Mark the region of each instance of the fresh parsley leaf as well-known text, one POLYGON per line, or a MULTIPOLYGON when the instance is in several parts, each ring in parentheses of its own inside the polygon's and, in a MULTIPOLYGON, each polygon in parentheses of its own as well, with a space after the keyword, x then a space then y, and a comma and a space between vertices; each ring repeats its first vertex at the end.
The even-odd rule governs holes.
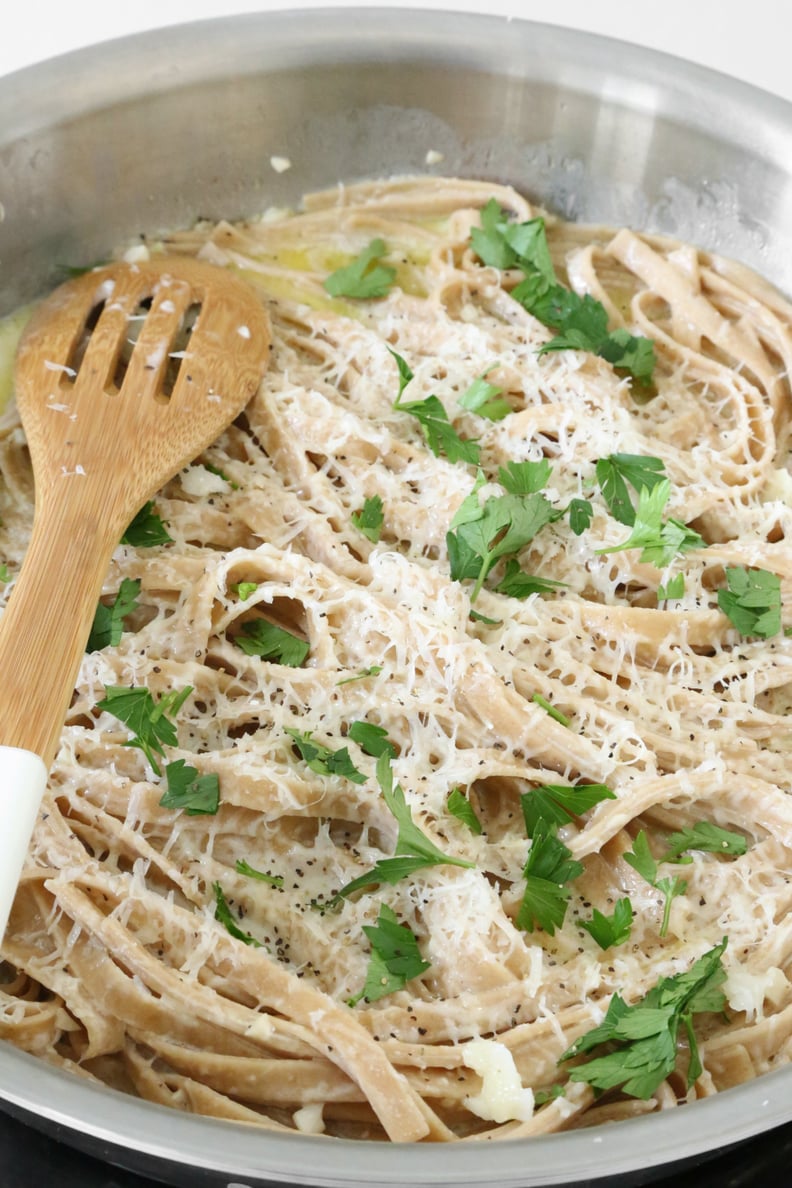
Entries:
POLYGON ((325 776, 341 776, 359 784, 365 783, 367 777, 355 767, 346 747, 333 751, 312 739, 310 732, 302 733, 296 729, 286 728, 286 732, 292 739, 301 757, 312 771, 325 776))
POLYGON ((357 720, 351 723, 348 731, 349 737, 359 745, 364 752, 370 756, 378 758, 384 754, 395 756, 397 750, 388 737, 386 728, 364 721, 357 720))
POLYGON ((552 470, 552 466, 548 459, 544 458, 537 461, 509 462, 506 467, 499 467, 498 474, 498 480, 504 490, 513 495, 529 495, 541 491, 546 485, 552 470))
POLYGON ((492 588, 497 592, 521 600, 526 598, 535 593, 551 593, 560 588, 566 588, 567 583, 526 573, 521 570, 518 562, 512 558, 507 561, 503 577, 498 584, 492 588))
POLYGON ((658 878, 658 864, 651 852, 646 834, 642 829, 635 838, 632 852, 625 852, 623 857, 648 883, 664 896, 664 911, 659 934, 662 938, 667 934, 670 918, 670 910, 673 899, 684 893, 687 887, 687 882, 677 876, 658 878))
POLYGON ((395 914, 387 904, 381 904, 376 926, 364 925, 363 930, 370 941, 372 950, 364 988, 348 1002, 352 1006, 362 999, 373 1002, 404 987, 406 983, 430 968, 430 963, 422 959, 417 940, 408 925, 399 923, 395 914))
POLYGON ((721 959, 727 943, 725 939, 706 953, 685 972, 660 979, 642 1000, 629 1007, 617 993, 612 999, 603 1022, 580 1038, 561 1057, 562 1061, 589 1054, 606 1044, 613 1049, 571 1069, 569 1080, 591 1084, 597 1094, 618 1087, 625 1094, 643 1100, 650 1098, 664 1080, 675 1071, 678 1053, 677 1040, 680 1026, 684 1027, 689 1040, 690 1060, 687 1072, 688 1088, 700 1073, 701 1066, 693 1025, 693 1016, 697 1013, 722 1011, 725 1007, 725 997, 720 988, 726 976, 721 959))
POLYGON ((472 228, 471 241, 473 249, 484 264, 503 270, 518 267, 527 272, 535 272, 549 282, 555 282, 555 275, 547 243, 544 220, 540 217, 521 223, 510 222, 506 211, 501 208, 496 199, 492 197, 481 211, 480 218, 481 228, 472 228))
POLYGON ((707 821, 701 821, 670 835, 666 840, 666 850, 659 860, 660 862, 691 861, 693 859, 680 857, 690 850, 710 852, 737 856, 745 854, 747 850, 747 841, 744 835, 727 830, 707 821))
POLYGON ((534 1094, 534 1100, 535 1108, 538 1109, 560 1097, 565 1097, 565 1086, 558 1084, 552 1086, 549 1090, 537 1090, 534 1094))
POLYGON ((568 508, 570 528, 575 536, 580 536, 589 526, 593 517, 593 505, 589 500, 580 498, 573 498, 570 503, 568 508))
POLYGON ((617 368, 626 371, 640 383, 645 385, 651 382, 656 362, 656 355, 653 341, 645 337, 632 335, 626 328, 618 328, 608 334, 604 340, 599 343, 596 353, 617 368))
POLYGON ((748 569, 741 567, 726 567, 728 590, 718 590, 718 605, 742 636, 754 636, 767 639, 781 631, 781 597, 779 576, 764 569, 748 569))
POLYGON ((567 824, 576 816, 581 816, 599 803, 607 799, 616 799, 615 794, 604 784, 582 784, 577 786, 559 785, 542 785, 520 796, 521 806, 528 836, 531 837, 542 822, 548 825, 562 826, 567 824))
POLYGON ((204 461, 201 464, 208 472, 220 478, 228 484, 232 489, 237 490, 239 489, 239 485, 230 478, 222 469, 211 463, 204 461))
POLYGON ((240 928, 231 911, 219 882, 213 882, 213 889, 215 900, 215 918, 224 925, 227 931, 235 938, 252 947, 261 948, 262 944, 251 935, 240 928))
POLYGON ((350 677, 345 678, 336 682, 336 686, 341 686, 374 676, 378 675, 382 670, 382 665, 373 665, 361 670, 360 672, 350 677))
POLYGON ((376 544, 379 540, 384 522, 383 503, 379 494, 365 498, 363 508, 352 513, 351 520, 355 527, 372 542, 376 544))
POLYGON ((10 572, 7 564, 3 563, 4 564, 0 564, 0 582, 7 583, 10 579, 10 572))
POLYGON ((98 603, 88 641, 85 650, 89 652, 100 650, 107 646, 117 646, 123 633, 125 617, 137 608, 137 599, 141 589, 140 579, 128 579, 124 578, 111 604, 98 603))
POLYGON ((397 783, 394 787, 390 753, 384 752, 379 758, 377 764, 377 777, 385 802, 399 825, 394 857, 379 860, 371 870, 347 883, 338 891, 330 902, 334 903, 356 891, 377 883, 395 883, 424 867, 436 865, 453 865, 468 868, 474 866, 470 862, 444 853, 430 840, 414 822, 402 788, 397 783))
POLYGON ((469 610, 469 616, 472 621, 480 622, 485 625, 492 626, 500 625, 502 620, 495 619, 484 615, 472 608, 469 610))
POLYGON ((414 378, 414 374, 404 358, 390 347, 386 347, 396 362, 399 376, 399 385, 398 394, 393 406, 398 407, 403 392, 406 387, 414 378))
POLYGON ((494 422, 504 419, 512 410, 507 400, 499 398, 503 389, 488 382, 486 378, 487 371, 474 380, 459 399, 458 404, 464 408, 494 422))
POLYGON ((652 854, 649 845, 648 838, 644 830, 640 830, 635 839, 632 851, 625 852, 623 857, 648 883, 654 886, 657 876, 657 863, 652 854))
POLYGON ((422 400, 409 402, 397 402, 394 407, 415 417, 419 422, 424 437, 432 453, 436 456, 443 454, 453 463, 459 461, 471 464, 478 464, 480 451, 478 442, 460 437, 449 418, 447 412, 437 396, 431 395, 422 400))
POLYGON ((176 727, 167 715, 175 715, 192 690, 192 686, 186 686, 181 690, 165 694, 156 702, 149 689, 142 687, 104 686, 105 697, 97 703, 97 708, 109 712, 133 731, 134 737, 123 745, 141 749, 155 774, 161 775, 155 755, 163 756, 167 745, 177 745, 176 727))
POLYGON ((171 542, 172 539, 161 517, 154 509, 154 500, 149 500, 139 511, 128 526, 121 538, 121 543, 135 547, 152 547, 171 542))
POLYGON ((161 807, 171 809, 184 809, 188 815, 214 815, 218 812, 220 796, 219 779, 217 773, 200 774, 197 769, 187 764, 185 760, 179 759, 166 765, 165 772, 167 787, 159 802, 161 807))
POLYGON ((243 875, 266 883, 277 888, 281 888, 285 885, 283 876, 275 876, 252 867, 244 860, 237 860, 235 864, 235 868, 237 872, 243 875))
POLYGON ((362 299, 379 298, 384 296, 388 293, 396 278, 396 269, 377 263, 388 251, 382 238, 374 238, 349 264, 338 269, 325 279, 324 288, 333 297, 346 297, 362 299))
POLYGON ((616 902, 612 915, 608 916, 594 908, 591 920, 581 920, 580 924, 593 938, 602 950, 624 943, 629 939, 633 918, 633 911, 629 898, 624 897, 616 902))
POLYGON ((478 478, 473 492, 464 500, 453 519, 446 537, 452 580, 476 579, 471 595, 471 602, 475 601, 487 576, 499 559, 516 553, 531 541, 540 529, 558 517, 555 509, 541 493, 521 494, 508 493, 502 496, 491 496, 482 506, 475 495, 481 483, 478 478))
POLYGON ((262 618, 247 621, 242 628, 243 634, 236 636, 233 642, 246 654, 256 656, 292 667, 301 667, 310 650, 310 643, 281 627, 262 618))
POLYGON ((571 725, 571 720, 541 695, 538 693, 534 693, 531 700, 542 708, 552 718, 563 726, 568 727, 571 725))
POLYGON ((241 581, 232 585, 232 589, 238 596, 241 601, 246 601, 258 588, 258 583, 252 582, 241 581))
POLYGON ((641 547, 640 562, 662 567, 669 564, 677 554, 704 547, 705 543, 699 534, 679 521, 672 518, 663 523, 662 514, 670 496, 670 484, 667 479, 661 479, 650 491, 645 487, 641 489, 631 535, 620 544, 596 550, 597 554, 607 554, 641 547))
POLYGON ((654 884, 655 888, 664 896, 664 911, 659 934, 662 938, 667 935, 670 919, 670 912, 672 903, 675 898, 685 893, 687 886, 687 881, 678 876, 667 876, 657 880, 654 884))
POLYGON ((603 357, 615 367, 626 371, 642 384, 647 384, 651 379, 655 362, 654 344, 650 340, 632 335, 624 327, 608 332, 606 307, 590 295, 581 296, 558 283, 548 247, 544 219, 537 218, 518 224, 509 221, 507 214, 493 198, 481 211, 479 228, 472 228, 471 245, 483 263, 503 270, 519 267, 526 276, 513 290, 512 296, 544 324, 558 330, 558 334, 541 348, 540 353, 569 348, 585 350, 603 357))
POLYGON ((481 823, 470 802, 460 787, 452 790, 447 800, 448 811, 465 825, 474 835, 481 835, 483 830, 481 823))
POLYGON ((553 937, 556 928, 563 924, 571 891, 566 884, 583 873, 583 865, 571 857, 571 852, 556 835, 556 826, 540 820, 533 835, 531 846, 523 871, 526 885, 521 904, 516 917, 516 927, 532 933, 537 926, 553 937))
POLYGON ((598 460, 595 467, 597 479, 604 499, 611 513, 619 522, 631 527, 635 521, 635 508, 628 490, 628 483, 638 495, 644 489, 651 492, 665 477, 665 466, 661 459, 650 456, 616 453, 598 460))
POLYGON ((684 574, 680 573, 673 576, 665 585, 661 584, 658 585, 657 596, 658 602, 668 600, 679 599, 684 595, 685 589, 685 578, 684 574))

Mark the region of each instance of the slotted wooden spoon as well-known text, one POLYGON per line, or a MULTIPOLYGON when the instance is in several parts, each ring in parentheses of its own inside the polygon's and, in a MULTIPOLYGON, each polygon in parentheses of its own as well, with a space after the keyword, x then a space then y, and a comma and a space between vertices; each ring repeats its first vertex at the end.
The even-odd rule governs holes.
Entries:
POLYGON ((16 397, 31 454, 35 484, 35 514, 30 546, 0 625, 0 931, 2 937, 111 556, 133 516, 154 493, 223 431, 256 392, 266 366, 270 340, 268 316, 252 289, 231 273, 193 259, 164 259, 136 264, 116 264, 86 274, 60 287, 37 308, 20 341, 16 363, 16 397))

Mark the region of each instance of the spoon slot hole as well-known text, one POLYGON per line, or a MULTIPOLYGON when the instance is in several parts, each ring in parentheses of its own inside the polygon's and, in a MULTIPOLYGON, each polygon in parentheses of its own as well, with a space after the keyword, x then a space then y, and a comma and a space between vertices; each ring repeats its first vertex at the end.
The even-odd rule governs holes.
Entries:
POLYGON ((65 382, 70 383, 74 382, 84 358, 93 333, 107 304, 107 299, 100 299, 92 305, 84 322, 80 333, 76 340, 67 361, 63 376, 65 382))
POLYGON ((193 301, 186 307, 171 343, 167 366, 157 398, 167 403, 173 393, 183 364, 188 363, 190 339, 197 326, 202 306, 201 301, 193 301))
POLYGON ((145 296, 138 301, 128 319, 128 332, 117 358, 114 371, 106 391, 110 395, 115 395, 120 391, 125 379, 131 358, 139 337, 143 325, 152 307, 152 296, 145 296))

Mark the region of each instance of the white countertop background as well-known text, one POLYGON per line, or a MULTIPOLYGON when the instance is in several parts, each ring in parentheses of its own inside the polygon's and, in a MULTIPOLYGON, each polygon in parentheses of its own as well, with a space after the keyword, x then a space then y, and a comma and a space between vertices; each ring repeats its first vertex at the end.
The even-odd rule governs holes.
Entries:
POLYGON ((236 13, 307 7, 373 7, 430 8, 518 17, 598 33, 665 51, 732 75, 792 101, 792 4, 785 0, 673 0, 564 0, 564 4, 524 0, 432 0, 428 3, 405 0, 390 5, 363 0, 304 0, 298 4, 283 0, 143 0, 17 0, 12 4, 7 2, 0 28, 0 75, 69 50, 146 29, 236 13))

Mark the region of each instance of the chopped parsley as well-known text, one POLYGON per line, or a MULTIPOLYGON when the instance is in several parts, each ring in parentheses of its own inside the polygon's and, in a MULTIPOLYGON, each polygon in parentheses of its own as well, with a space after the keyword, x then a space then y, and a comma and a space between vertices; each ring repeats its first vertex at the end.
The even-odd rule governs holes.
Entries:
POLYGON ((258 948, 263 947, 261 943, 249 933, 242 930, 233 915, 228 904, 219 881, 212 884, 215 898, 215 919, 222 923, 230 935, 250 946, 258 948))
POLYGON ((686 1076, 687 1086, 691 1087, 702 1070, 693 1023, 695 1014, 723 1011, 727 1002, 721 988, 726 976, 721 960, 728 941, 724 940, 700 958, 687 971, 660 979, 644 998, 629 1007, 618 993, 613 996, 603 1022, 578 1039, 560 1059, 566 1061, 603 1049, 604 1053, 572 1068, 569 1075, 571 1081, 589 1083, 597 1094, 617 1088, 630 1097, 648 1100, 663 1081, 675 1071, 678 1057, 678 1037, 681 1026, 686 1034, 690 1053, 686 1076))
POLYGON ((624 859, 630 865, 654 888, 664 896, 664 912, 659 934, 663 938, 667 933, 669 924, 671 904, 676 897, 684 893, 687 888, 687 882, 678 876, 658 878, 658 864, 651 852, 646 834, 642 829, 636 837, 633 846, 633 850, 624 853, 624 859))
POLYGON ((556 708, 546 699, 540 693, 534 693, 531 699, 534 703, 538 705, 553 719, 565 727, 570 727, 572 720, 556 708))
POLYGON ((86 648, 88 652, 97 651, 107 646, 117 646, 121 639, 124 628, 124 619, 138 607, 137 601, 141 588, 141 580, 124 578, 111 604, 98 602, 86 648))
POLYGON ((479 458, 479 444, 475 441, 462 438, 453 426, 443 405, 437 396, 432 395, 422 400, 403 402, 402 397, 405 389, 414 377, 406 361, 392 349, 387 348, 397 363, 399 378, 399 391, 392 408, 411 414, 418 420, 424 437, 431 452, 436 456, 443 454, 452 462, 461 461, 477 465, 479 458))
POLYGON ((641 549, 639 561, 661 567, 668 565, 678 554, 705 547, 703 537, 683 523, 673 518, 663 521, 662 514, 670 496, 670 484, 667 479, 662 479, 650 490, 644 487, 640 491, 635 519, 630 536, 620 544, 596 550, 601 555, 637 548, 641 549))
POLYGON ((376 925, 363 925, 363 929, 371 944, 371 954, 365 983, 361 991, 348 1001, 351 1007, 362 999, 368 1002, 373 1002, 404 987, 408 981, 418 976, 430 968, 430 963, 422 959, 417 940, 408 925, 399 922, 393 910, 387 904, 381 904, 376 925))
POLYGON ((283 888, 284 884, 284 880, 283 876, 278 876, 263 872, 251 866, 244 860, 236 860, 235 866, 236 872, 248 877, 260 881, 277 888, 283 888))
POLYGON ((475 835, 481 835, 483 831, 482 825, 468 798, 464 793, 461 788, 457 787, 451 791, 446 802, 448 811, 465 825, 475 835))
POLYGON ((235 482, 219 467, 209 462, 204 461, 201 464, 208 472, 218 477, 227 483, 232 489, 237 490, 239 489, 239 485, 235 482))
POLYGON ((486 378, 490 370, 475 378, 459 399, 459 405, 469 411, 494 422, 502 420, 513 410, 507 400, 500 398, 503 389, 490 383, 486 378))
POLYGON ((521 794, 520 800, 527 833, 529 837, 533 835, 540 822, 557 826, 567 825, 575 816, 580 816, 605 799, 616 799, 615 794, 604 784, 582 784, 577 786, 559 785, 542 785, 529 792, 521 794))
POLYGON ((161 517, 155 510, 154 501, 150 499, 139 511, 128 526, 121 538, 121 543, 135 547, 152 547, 173 541, 161 517))
POLYGON ((355 767, 346 747, 334 751, 312 739, 311 732, 302 733, 296 729, 286 728, 286 732, 292 739, 301 757, 312 771, 325 776, 340 776, 359 784, 365 783, 367 777, 355 767))
POLYGON ((693 860, 685 852, 692 850, 717 853, 733 856, 739 856, 747 853, 747 839, 741 834, 733 832, 706 821, 701 821, 672 834, 666 840, 666 850, 659 860, 661 862, 680 862, 687 863, 693 860))
POLYGON ((479 460, 480 448, 477 441, 462 438, 452 424, 444 407, 436 395, 431 395, 420 401, 397 402, 394 407, 413 416, 418 420, 428 447, 435 456, 445 455, 450 462, 461 461, 470 464, 477 464, 479 460))
POLYGON ((366 498, 362 509, 352 513, 351 518, 353 525, 374 544, 379 541, 384 522, 383 503, 379 494, 366 498))
MULTIPOLYGON (((568 584, 560 581, 546 578, 524 572, 514 558, 510 558, 506 563, 503 578, 493 587, 494 591, 517 599, 522 600, 534 594, 551 593, 560 588, 566 588, 568 584)), ((491 624, 499 621, 489 620, 491 624)))
POLYGON ((680 573, 675 575, 665 584, 658 585, 657 596, 658 602, 662 601, 673 600, 683 597, 685 590, 685 578, 684 574, 680 573))
POLYGON ((235 637, 234 642, 243 652, 292 667, 301 667, 310 650, 310 642, 263 618, 248 621, 243 625, 242 634, 235 637))
POLYGON ((550 936, 563 924, 571 892, 567 884, 583 873, 583 864, 572 858, 570 849, 556 836, 556 826, 540 819, 534 831, 530 848, 523 872, 526 885, 516 919, 516 927, 531 933, 538 926, 550 936))
POLYGON ((584 350, 598 355, 629 374, 640 383, 648 384, 651 380, 655 363, 654 345, 651 340, 630 334, 625 328, 608 331, 607 311, 601 303, 588 294, 582 297, 558 283, 548 247, 544 218, 538 217, 519 224, 509 221, 508 214, 493 197, 480 212, 480 227, 471 229, 471 245, 483 263, 502 270, 519 268, 525 277, 512 291, 512 296, 540 321, 558 333, 540 349, 540 353, 570 348, 584 350))
POLYGON ((219 778, 216 773, 202 774, 183 759, 178 759, 166 765, 165 772, 167 787, 159 802, 161 807, 169 809, 182 809, 189 815, 214 815, 218 812, 220 796, 219 778))
POLYGON ((510 486, 504 495, 492 495, 481 505, 477 493, 485 481, 483 473, 479 473, 472 492, 462 502, 451 522, 446 538, 452 580, 476 579, 469 600, 475 601, 487 576, 499 560, 514 555, 532 541, 541 528, 558 518, 558 513, 541 492, 535 490, 521 493, 516 488, 521 484, 529 485, 537 481, 535 472, 524 468, 542 465, 538 463, 510 464, 521 469, 500 472, 510 486))
POLYGON ((155 755, 164 756, 165 746, 177 744, 176 728, 168 715, 175 715, 192 690, 192 685, 169 693, 156 700, 146 687, 105 686, 105 697, 97 703, 97 708, 109 712, 134 732, 133 738, 122 745, 138 748, 144 753, 153 771, 159 776, 161 772, 155 755))
POLYGON ((579 920, 580 924, 592 937, 603 951, 623 943, 629 939, 634 914, 629 898, 625 897, 616 902, 613 913, 609 916, 594 908, 591 920, 579 920))
POLYGON ((382 665, 374 665, 363 669, 358 673, 352 676, 340 680, 336 682, 337 687, 361 680, 365 679, 369 677, 378 675, 382 670, 382 665))
POLYGON ((718 605, 742 636, 753 636, 766 639, 781 632, 781 597, 779 576, 764 569, 748 569, 741 567, 726 567, 727 588, 718 590, 718 605))
POLYGON ((378 860, 373 868, 344 885, 332 898, 331 905, 359 890, 378 883, 394 884, 420 869, 436 865, 453 865, 468 868, 473 867, 472 863, 445 853, 438 848, 414 822, 402 788, 399 784, 394 785, 390 754, 384 753, 377 761, 377 777, 385 802, 398 823, 398 833, 394 856, 378 860))
POLYGON ((3 563, 4 564, 0 564, 0 582, 7 583, 10 579, 10 572, 7 564, 3 563))
POLYGON ((338 269, 328 276, 323 283, 325 290, 333 297, 347 297, 361 299, 380 298, 386 296, 396 279, 396 269, 379 263, 388 250, 382 238, 375 238, 348 264, 338 269))
POLYGON ((569 522, 571 530, 576 536, 580 536, 589 526, 593 517, 593 507, 591 501, 583 498, 573 498, 570 503, 568 508, 569 522))
POLYGON ((597 461, 595 470, 601 492, 611 514, 621 523, 630 527, 635 523, 636 510, 628 489, 629 484, 639 496, 643 488, 650 492, 665 478, 665 466, 661 459, 650 456, 615 453, 597 461))
POLYGON ((236 593, 240 600, 245 601, 255 593, 258 588, 258 582, 241 581, 232 585, 231 590, 236 593))
POLYGON ((378 758, 384 754, 395 756, 396 749, 393 743, 389 740, 386 728, 370 723, 358 720, 351 723, 348 732, 349 737, 359 745, 364 752, 370 756, 378 758))

